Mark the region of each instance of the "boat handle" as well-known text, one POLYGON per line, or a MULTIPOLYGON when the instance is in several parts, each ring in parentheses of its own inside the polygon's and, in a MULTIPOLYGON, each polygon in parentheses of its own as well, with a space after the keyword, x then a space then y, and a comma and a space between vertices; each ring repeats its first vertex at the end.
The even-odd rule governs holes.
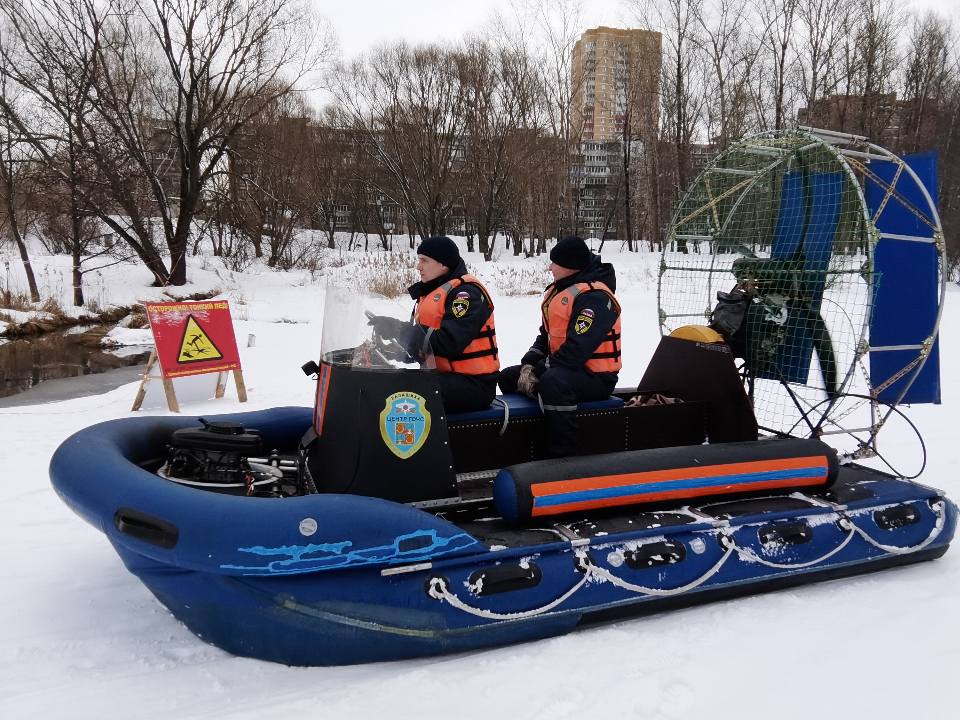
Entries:
POLYGON ((471 591, 478 596, 484 596, 531 588, 539 585, 542 578, 542 572, 539 566, 533 562, 522 564, 501 565, 476 571, 470 575, 468 581, 471 591))
POLYGON ((804 544, 812 540, 812 528, 804 522, 793 522, 764 526, 757 531, 761 543, 765 544, 796 545, 804 544))
POLYGON ((627 550, 623 553, 625 562, 630 569, 638 570, 677 564, 686 559, 686 550, 683 543, 674 541, 664 541, 644 544, 633 550, 627 550))
POLYGON ((880 529, 887 530, 892 530, 919 523, 921 518, 920 512, 913 505, 900 505, 882 510, 878 510, 873 513, 873 517, 875 522, 880 529))
POLYGON ((179 539, 179 530, 174 524, 128 507, 118 509, 114 516, 114 525, 118 531, 128 536, 165 549, 171 549, 176 546, 179 539))

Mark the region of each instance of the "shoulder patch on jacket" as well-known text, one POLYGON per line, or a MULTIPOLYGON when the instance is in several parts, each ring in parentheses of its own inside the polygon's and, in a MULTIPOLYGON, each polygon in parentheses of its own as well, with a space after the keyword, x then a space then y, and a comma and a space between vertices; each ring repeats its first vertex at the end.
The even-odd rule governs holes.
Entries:
POLYGON ((463 317, 469 309, 470 301, 470 295, 466 292, 459 292, 454 299, 452 306, 452 310, 454 317, 459 318, 463 317))
POLYGON ((575 332, 578 334, 583 334, 587 332, 592 325, 595 314, 593 310, 589 309, 585 309, 577 316, 575 323, 575 332))

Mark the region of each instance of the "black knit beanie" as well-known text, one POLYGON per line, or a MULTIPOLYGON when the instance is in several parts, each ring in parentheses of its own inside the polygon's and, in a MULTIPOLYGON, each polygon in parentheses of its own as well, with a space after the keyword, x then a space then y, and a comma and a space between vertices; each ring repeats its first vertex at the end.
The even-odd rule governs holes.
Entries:
POLYGON ((593 255, 582 238, 575 236, 570 236, 560 241, 550 252, 550 260, 561 267, 574 270, 583 270, 590 264, 593 255))
POLYGON ((445 236, 434 236, 423 241, 417 249, 417 253, 433 259, 452 270, 456 268, 461 259, 459 250, 456 244, 449 238, 445 236))

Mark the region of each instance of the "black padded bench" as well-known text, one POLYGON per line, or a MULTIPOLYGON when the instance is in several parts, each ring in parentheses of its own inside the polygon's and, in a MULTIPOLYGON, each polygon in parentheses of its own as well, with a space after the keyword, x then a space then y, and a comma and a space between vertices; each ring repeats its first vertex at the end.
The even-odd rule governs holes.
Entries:
MULTIPOLYGON (((498 396, 490 408, 472 413, 452 414, 446 418, 455 468, 458 475, 495 470, 515 464, 548 458, 545 421, 538 403, 522 394, 498 396)), ((624 390, 605 400, 578 404, 580 455, 586 455, 702 443, 705 438, 707 403, 693 402, 670 405, 624 408, 624 401, 637 393, 624 390)))

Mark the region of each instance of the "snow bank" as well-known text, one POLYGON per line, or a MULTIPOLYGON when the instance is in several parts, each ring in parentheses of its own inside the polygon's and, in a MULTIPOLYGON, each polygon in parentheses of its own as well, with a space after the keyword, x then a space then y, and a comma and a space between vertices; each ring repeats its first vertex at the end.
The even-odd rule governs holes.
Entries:
POLYGON ((49 320, 53 319, 53 314, 43 311, 25 311, 10 309, 6 309, 0 308, 0 313, 10 318, 10 320, 19 325, 31 320, 49 320))
POLYGON ((119 326, 114 328, 102 338, 101 344, 106 347, 145 346, 152 346, 154 342, 150 328, 134 329, 119 326))
MULTIPOLYGON (((0 591, 0 717, 47 718, 69 712, 71 719, 114 717, 134 711, 141 719, 310 717, 405 720, 438 713, 459 720, 585 718, 776 718, 780 720, 859 718, 946 717, 955 702, 955 676, 960 663, 960 550, 954 549, 939 561, 857 578, 656 615, 526 644, 440 658, 341 668, 293 668, 233 657, 201 641, 177 622, 125 568, 103 535, 73 514, 51 490, 46 470, 52 453, 70 434, 94 423, 129 416, 137 382, 105 394, 43 406, 0 409, 0 544, 5 550, 0 591)), ((218 287, 231 302, 250 402, 240 406, 231 382, 225 399, 185 401, 184 415, 247 411, 283 405, 311 405, 315 386, 298 367, 319 354, 325 278, 304 272, 229 273, 212 260, 190 270, 191 285, 180 293, 218 287), (246 334, 257 335, 256 347, 246 347, 246 334)), ((921 480, 960 500, 960 456, 955 451, 960 408, 960 325, 956 288, 950 287, 941 338, 944 404, 907 409, 928 442, 929 462, 921 480)), ((624 367, 620 385, 636 385, 657 342, 655 254, 626 255, 607 246, 603 257, 617 264, 623 308, 624 367)), ((504 363, 515 364, 534 338, 540 318, 537 296, 497 294, 498 338, 504 363)), ((163 298, 144 270, 123 264, 103 291, 114 303, 163 298)), ((491 266, 474 254, 467 261, 481 272, 509 274, 508 266, 534 267, 544 261, 506 258, 491 266)), ((881 441, 887 453, 912 452, 910 434, 895 432, 881 441)), ((142 414, 166 415, 160 407, 142 414)), ((395 301, 409 312, 411 302, 395 301)))

